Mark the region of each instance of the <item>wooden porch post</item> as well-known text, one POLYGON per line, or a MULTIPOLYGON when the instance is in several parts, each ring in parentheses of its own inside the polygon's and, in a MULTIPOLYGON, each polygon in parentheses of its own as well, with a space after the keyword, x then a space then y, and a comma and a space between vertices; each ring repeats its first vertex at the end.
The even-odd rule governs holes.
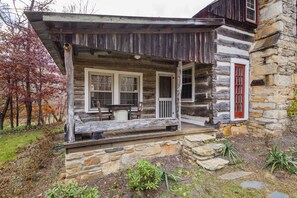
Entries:
POLYGON ((176 71, 177 75, 177 87, 176 104, 176 118, 177 118, 179 122, 178 123, 178 131, 181 131, 181 100, 182 84, 182 61, 180 61, 178 62, 177 73, 176 71))
POLYGON ((75 142, 74 127, 74 73, 72 55, 72 47, 70 44, 66 43, 65 45, 64 43, 64 56, 66 72, 66 79, 67 99, 67 112, 66 129, 67 141, 71 143, 71 142, 75 142))

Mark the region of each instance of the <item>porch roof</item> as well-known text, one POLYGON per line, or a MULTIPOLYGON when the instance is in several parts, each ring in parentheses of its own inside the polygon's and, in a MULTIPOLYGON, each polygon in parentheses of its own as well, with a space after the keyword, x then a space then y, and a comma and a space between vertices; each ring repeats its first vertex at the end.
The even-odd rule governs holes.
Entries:
POLYGON ((43 43, 61 70, 64 70, 63 55, 63 44, 67 42, 74 45, 77 52, 81 48, 88 48, 92 50, 98 50, 113 51, 157 57, 173 60, 190 61, 205 63, 213 63, 213 43, 214 37, 212 30, 224 24, 224 19, 218 19, 214 18, 208 19, 200 19, 145 17, 117 16, 82 14, 56 13, 50 12, 25 12, 28 19, 43 43))

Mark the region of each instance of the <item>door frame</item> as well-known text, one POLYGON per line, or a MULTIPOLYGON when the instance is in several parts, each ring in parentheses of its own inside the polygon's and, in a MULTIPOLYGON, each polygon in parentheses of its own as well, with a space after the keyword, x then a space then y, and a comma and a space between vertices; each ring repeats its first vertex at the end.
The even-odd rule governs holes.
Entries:
POLYGON ((249 74, 250 68, 250 64, 248 60, 236 58, 231 58, 230 78, 230 117, 231 121, 239 121, 248 120, 249 116, 249 78, 250 72, 249 74), (245 82, 244 86, 245 92, 244 102, 245 100, 244 109, 244 118, 235 118, 234 108, 235 104, 235 99, 234 95, 235 91, 234 89, 235 73, 235 64, 240 64, 245 65, 245 82))
MULTIPOLYGON (((172 90, 172 108, 173 114, 172 112, 172 117, 167 118, 170 119, 177 117, 176 116, 176 103, 175 85, 176 78, 175 77, 175 73, 169 72, 161 72, 157 71, 156 74, 156 107, 156 118, 159 118, 159 77, 162 76, 168 77, 172 77, 171 84, 172 90)), ((164 119, 166 119, 165 117, 164 119)))

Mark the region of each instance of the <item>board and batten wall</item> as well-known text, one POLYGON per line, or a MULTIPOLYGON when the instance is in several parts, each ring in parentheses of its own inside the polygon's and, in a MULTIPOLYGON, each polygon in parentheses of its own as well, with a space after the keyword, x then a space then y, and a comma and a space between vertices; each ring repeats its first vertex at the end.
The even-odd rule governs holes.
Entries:
POLYGON ((85 85, 84 80, 85 76, 84 71, 85 68, 90 68, 119 71, 128 72, 132 72, 143 73, 143 105, 144 109, 142 115, 143 118, 156 118, 156 111, 155 113, 156 106, 156 71, 176 73, 176 65, 165 65, 155 64, 151 62, 147 61, 141 61, 125 59, 119 60, 111 58, 110 59, 106 58, 101 59, 91 55, 80 55, 75 57, 74 58, 74 106, 75 114, 80 116, 83 121, 94 121, 98 119, 98 113, 85 113, 85 85))
POLYGON ((219 122, 224 123, 230 123, 230 117, 231 119, 230 110, 230 95, 231 61, 232 58, 240 59, 249 61, 249 51, 254 40, 254 34, 250 32, 232 27, 224 25, 216 30, 216 37, 215 41, 216 45, 215 61, 216 63, 213 70, 213 87, 212 91, 213 99, 213 123, 215 124, 219 122))

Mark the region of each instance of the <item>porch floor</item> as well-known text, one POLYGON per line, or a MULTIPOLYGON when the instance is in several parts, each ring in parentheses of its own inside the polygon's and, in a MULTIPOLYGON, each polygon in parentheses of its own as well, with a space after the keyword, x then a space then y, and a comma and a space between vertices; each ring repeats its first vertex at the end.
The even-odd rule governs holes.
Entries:
POLYGON ((102 134, 103 138, 96 139, 92 139, 92 134, 87 134, 83 135, 80 140, 78 140, 74 143, 66 143, 67 147, 69 148, 89 145, 94 145, 111 144, 116 143, 133 141, 149 139, 155 138, 159 139, 161 138, 178 136, 182 135, 195 134, 208 134, 213 135, 216 131, 214 128, 195 125, 186 123, 182 123, 182 131, 171 131, 163 127, 153 127, 142 129, 135 129, 112 131, 107 131, 102 134))
MULTIPOLYGON (((177 131, 171 131, 166 129, 166 127, 149 127, 151 128, 137 129, 138 130, 134 129, 125 130, 113 131, 104 132, 104 138, 123 137, 139 135, 148 134, 156 134, 168 132, 174 133, 177 131)), ((182 122, 182 129, 181 131, 185 133, 197 132, 197 133, 201 131, 201 133, 211 131, 213 131, 213 129, 208 127, 201 126, 185 123, 182 122)))

